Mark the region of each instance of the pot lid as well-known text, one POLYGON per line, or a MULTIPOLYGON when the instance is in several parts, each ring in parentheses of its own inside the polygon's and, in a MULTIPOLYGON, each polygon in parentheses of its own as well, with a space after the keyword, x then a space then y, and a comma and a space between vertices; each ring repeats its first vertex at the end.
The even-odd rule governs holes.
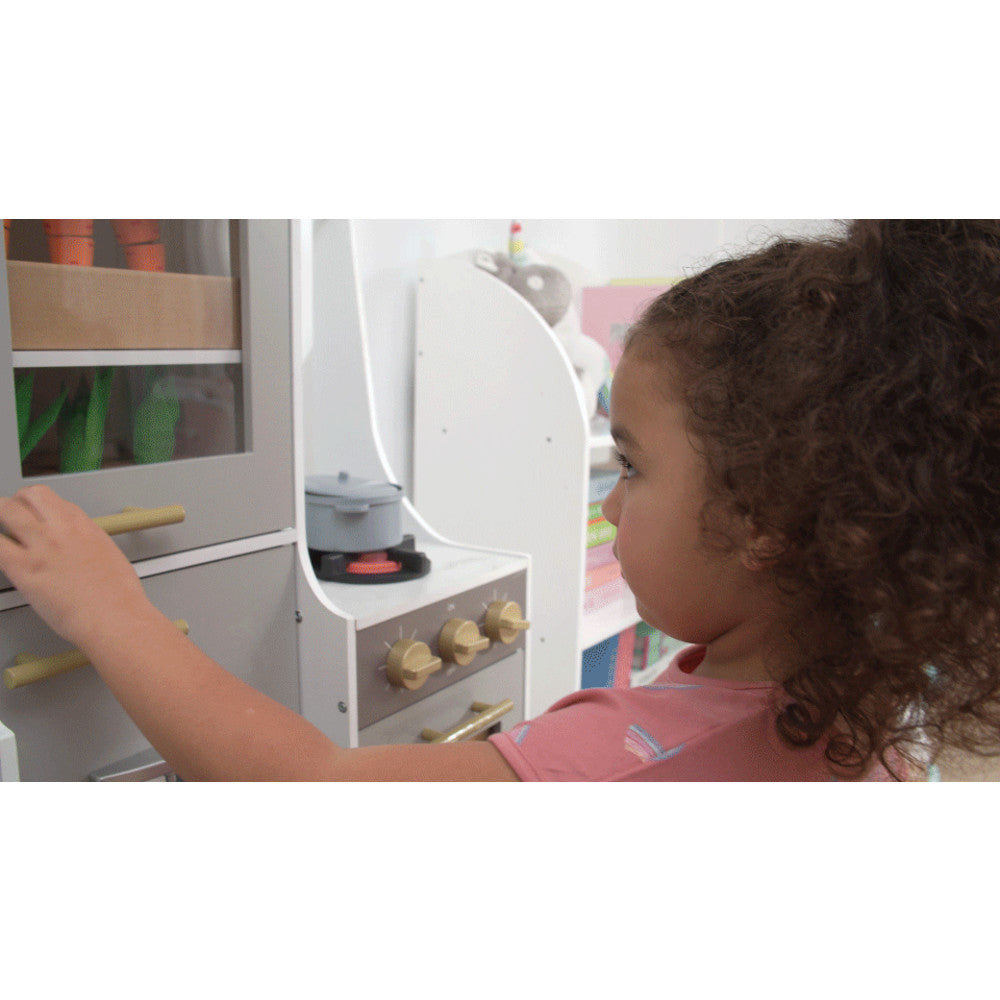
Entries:
POLYGON ((402 493, 402 487, 396 484, 353 477, 346 471, 342 471, 337 475, 311 475, 306 477, 305 482, 306 494, 321 501, 325 497, 364 502, 386 502, 399 499, 402 493))

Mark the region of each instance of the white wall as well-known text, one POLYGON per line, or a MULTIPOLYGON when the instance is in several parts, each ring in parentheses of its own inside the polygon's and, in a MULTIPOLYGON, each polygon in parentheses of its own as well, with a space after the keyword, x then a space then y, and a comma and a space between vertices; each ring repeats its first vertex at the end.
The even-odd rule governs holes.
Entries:
MULTIPOLYGON (((353 229, 361 295, 361 309, 370 351, 376 423, 389 464, 396 480, 412 495, 413 348, 415 333, 416 272, 419 261, 477 248, 506 250, 510 220, 379 220, 354 220, 353 229)), ((831 228, 831 220, 540 220, 522 219, 523 238, 536 252, 575 260, 604 281, 614 278, 669 277, 700 269, 712 260, 737 252, 748 244, 764 241, 774 234, 810 234, 831 228)))

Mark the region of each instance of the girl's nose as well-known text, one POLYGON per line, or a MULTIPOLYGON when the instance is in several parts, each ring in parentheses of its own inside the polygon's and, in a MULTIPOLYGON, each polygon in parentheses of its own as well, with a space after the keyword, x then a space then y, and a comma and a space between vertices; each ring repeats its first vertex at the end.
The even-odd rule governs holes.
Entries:
POLYGON ((622 481, 620 477, 611 493, 603 500, 601 508, 604 518, 617 528, 621 506, 620 498, 622 486, 622 481))

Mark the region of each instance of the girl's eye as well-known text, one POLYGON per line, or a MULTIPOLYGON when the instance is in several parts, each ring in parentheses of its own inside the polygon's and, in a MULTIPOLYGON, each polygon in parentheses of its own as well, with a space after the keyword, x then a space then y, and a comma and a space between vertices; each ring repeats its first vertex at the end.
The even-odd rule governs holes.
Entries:
POLYGON ((615 454, 615 458, 622 470, 622 474, 626 479, 631 478, 635 471, 624 455, 616 451, 615 454))

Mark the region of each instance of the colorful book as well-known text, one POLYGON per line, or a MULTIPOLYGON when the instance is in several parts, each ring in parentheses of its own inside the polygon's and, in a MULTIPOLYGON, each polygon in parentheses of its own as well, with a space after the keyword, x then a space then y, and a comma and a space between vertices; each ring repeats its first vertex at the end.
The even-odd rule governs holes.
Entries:
POLYGON ((588 504, 588 522, 604 517, 602 507, 603 501, 596 501, 588 504))
POLYGON ((614 680, 619 637, 615 635, 585 650, 582 655, 581 688, 610 687, 614 680))
POLYGON ((607 542, 587 549, 586 556, 585 571, 589 572, 611 563, 617 563, 613 548, 613 542, 607 542))
POLYGON ((669 282, 661 285, 633 284, 584 287, 581 291, 581 328, 583 333, 600 343, 608 354, 613 371, 620 360, 624 340, 629 328, 637 319, 646 305, 670 286, 669 282))
POLYGON ((618 635, 618 645, 612 686, 618 688, 629 688, 631 684, 631 676, 636 640, 636 627, 632 626, 618 635))
POLYGON ((584 614, 591 614, 602 610, 610 605, 621 601, 625 596, 628 590, 625 580, 620 575, 600 586, 584 591, 583 608, 584 614))
POLYGON ((620 565, 615 561, 587 571, 585 573, 585 591, 593 590, 617 579, 621 577, 620 565))
POLYGON ((661 658, 662 633, 645 622, 640 622, 636 627, 636 635, 633 660, 633 669, 639 672, 644 671, 657 662, 661 658))
POLYGON ((586 528, 586 545, 588 549, 613 542, 616 536, 616 528, 601 515, 588 521, 586 528))

